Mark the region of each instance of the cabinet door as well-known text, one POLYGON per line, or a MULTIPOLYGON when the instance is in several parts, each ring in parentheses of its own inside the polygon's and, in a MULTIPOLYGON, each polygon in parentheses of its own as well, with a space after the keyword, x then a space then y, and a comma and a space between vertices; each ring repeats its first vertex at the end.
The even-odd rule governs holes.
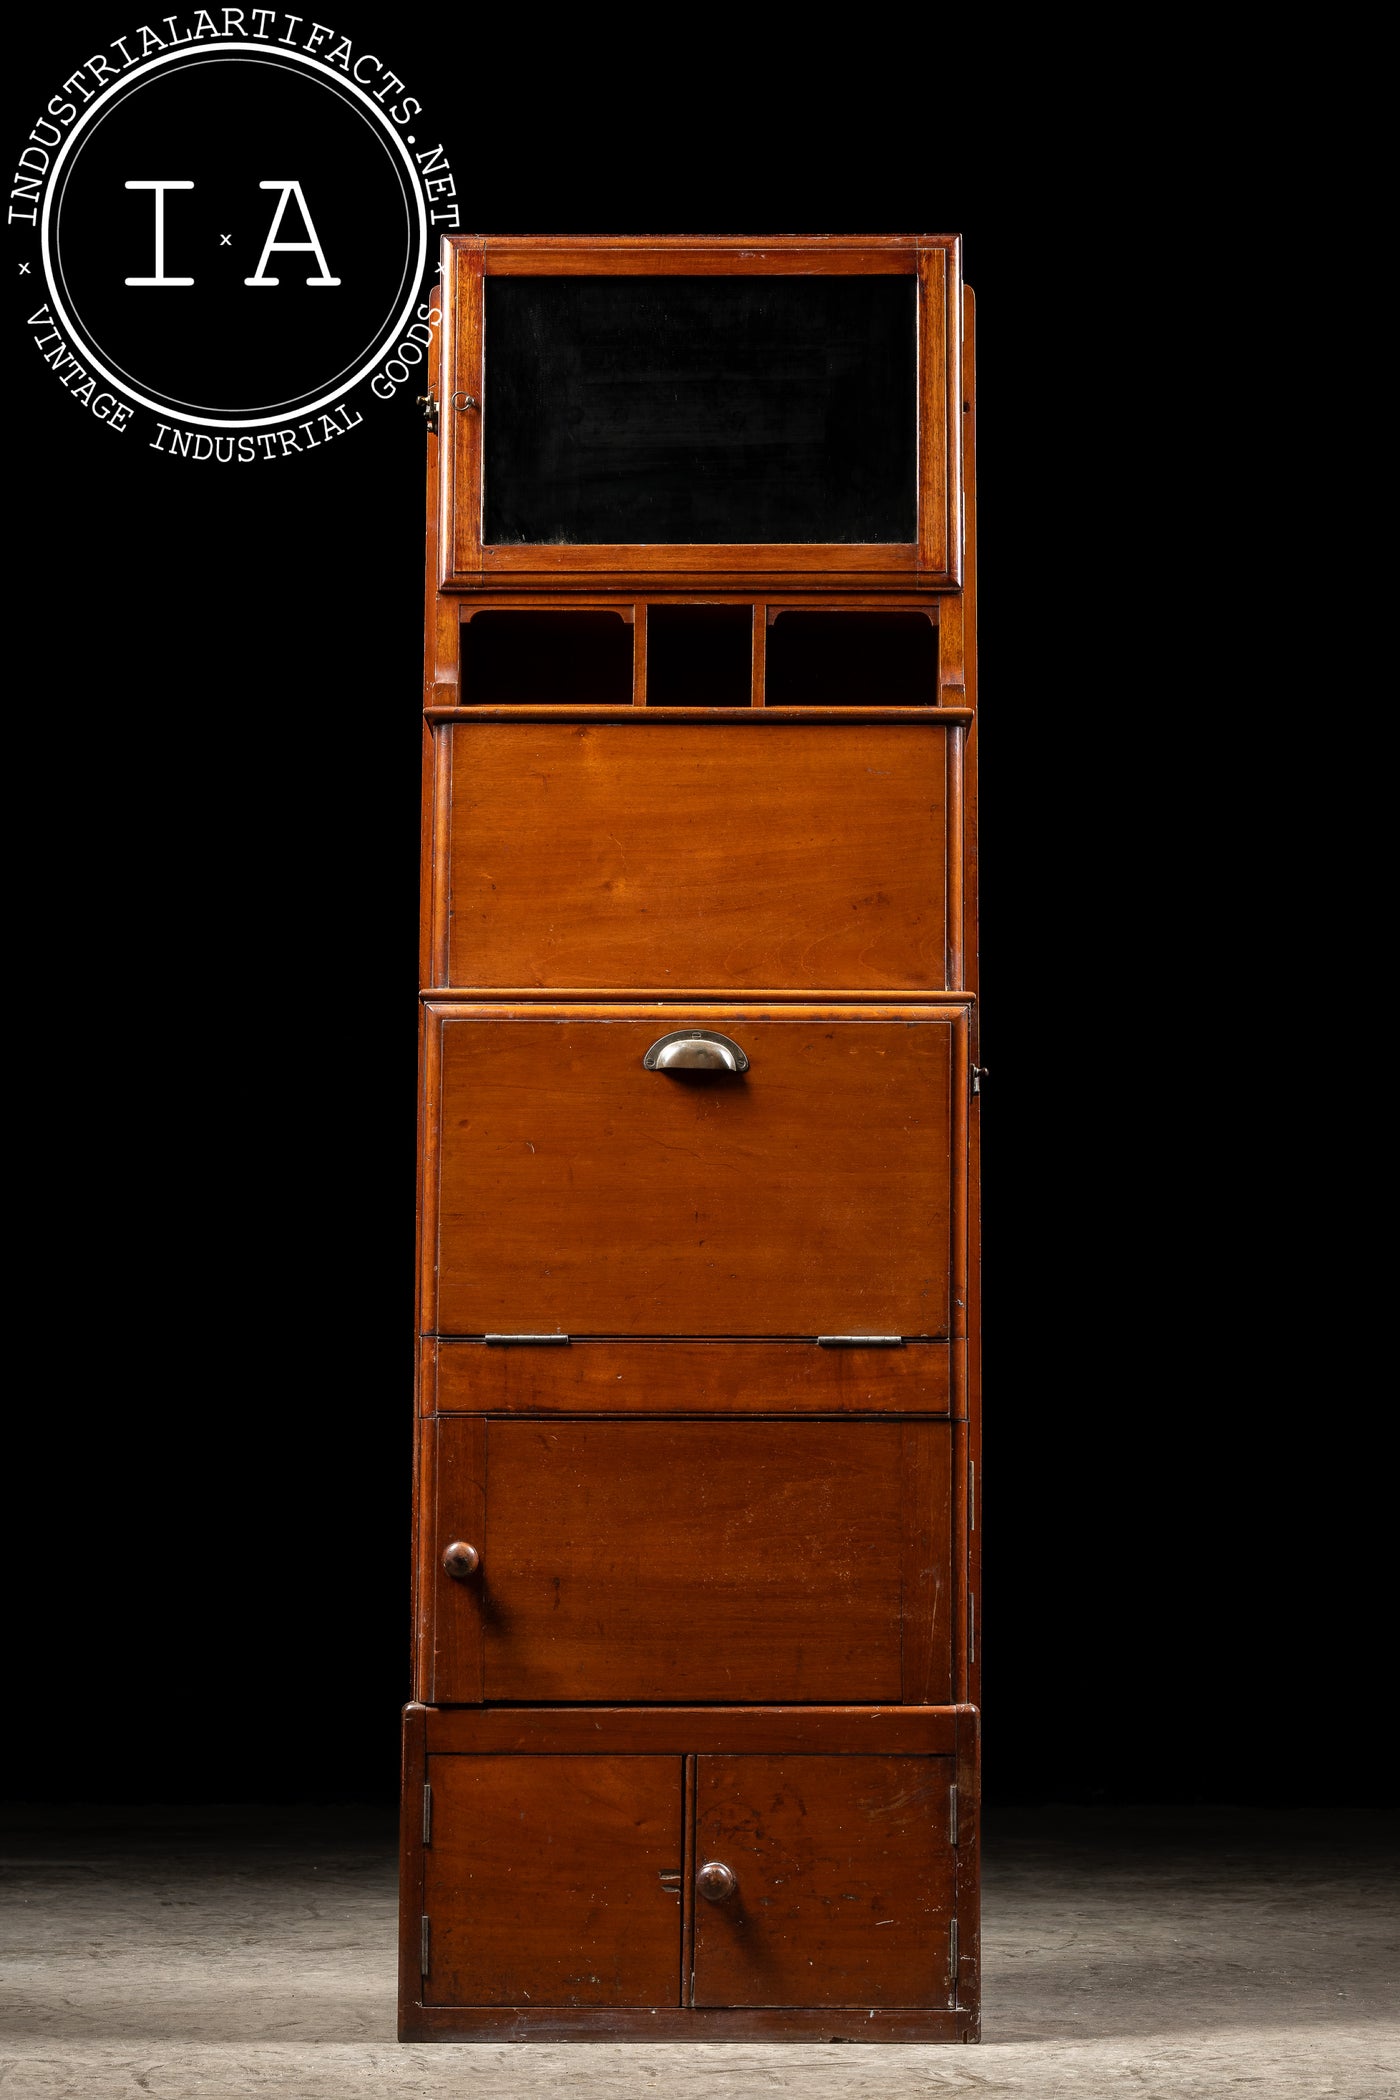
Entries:
POLYGON ((950 2007, 954 2002, 954 1851, 949 1820, 954 1761, 943 1757, 706 1755, 697 1760, 695 1925, 692 2003, 698 2006, 950 2007))
POLYGON ((951 1697, 950 1425, 945 1422, 707 1421, 478 1421, 457 1416, 437 1423, 434 1698, 452 1702, 700 1701, 937 1703, 951 1697))
POLYGON ((627 722, 548 721, 458 723, 440 733, 451 737, 449 979, 453 985, 616 989, 631 986, 926 990, 946 984, 945 865, 948 727, 938 721, 787 724, 769 719, 739 724, 667 720, 663 709, 637 709, 627 722))
POLYGON ((960 244, 953 236, 710 238, 488 238, 449 234, 444 251, 443 403, 439 456, 442 475, 440 581, 447 587, 634 589, 640 577, 664 589, 750 588, 767 577, 788 586, 958 585, 962 572, 960 244))
POLYGON ((434 1756, 427 1761, 432 1804, 431 1840, 424 1852, 424 1899, 429 1928, 424 2004, 471 2006, 665 2006, 680 2002, 683 1761, 679 1756, 525 1755, 434 1756))
POLYGON ((874 1018, 721 1007, 636 1013, 493 1015, 447 1007, 433 1011, 441 1042, 430 1178, 437 1195, 436 1256, 423 1275, 438 1332, 788 1337, 857 1332, 940 1338, 953 1330, 961 1196, 966 1056, 963 1009, 897 1009, 874 1018), (647 1069, 643 1056, 665 1037, 702 1026, 739 1046, 747 1070, 647 1069))

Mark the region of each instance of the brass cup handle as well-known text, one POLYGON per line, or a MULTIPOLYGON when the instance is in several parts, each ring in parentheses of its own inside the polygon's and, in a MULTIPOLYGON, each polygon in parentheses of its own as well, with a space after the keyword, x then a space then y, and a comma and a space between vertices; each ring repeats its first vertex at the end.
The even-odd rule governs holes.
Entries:
POLYGON ((737 1878, 730 1867, 719 1861, 706 1861, 698 1869, 696 1875, 696 1890, 706 1901, 721 1902, 733 1897, 738 1887, 737 1878))
POLYGON ((703 1029, 693 1028, 674 1031, 663 1036, 651 1045, 642 1059, 645 1070, 678 1071, 683 1070, 745 1072, 749 1066, 748 1056, 738 1043, 723 1034, 703 1029))
POLYGON ((441 1558, 443 1568, 449 1576, 458 1581, 468 1580, 480 1567, 480 1554, 474 1546, 462 1541, 455 1541, 446 1546, 441 1558))

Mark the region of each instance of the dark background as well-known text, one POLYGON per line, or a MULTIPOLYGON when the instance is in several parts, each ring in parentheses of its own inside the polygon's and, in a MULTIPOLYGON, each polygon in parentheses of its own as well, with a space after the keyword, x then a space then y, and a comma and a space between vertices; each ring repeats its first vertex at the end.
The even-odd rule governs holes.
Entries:
MULTIPOLYGON (((977 86, 996 70, 965 50, 950 73, 880 49, 834 51, 824 74, 746 26, 738 70, 715 48, 625 94, 610 54, 533 33, 513 52, 403 16, 338 6, 334 25, 389 57, 451 153, 469 231, 963 231, 980 332, 986 1220, 986 1701, 989 1786, 995 1799, 1321 1800, 1380 1791, 1383 1747, 1367 1719, 1363 1480, 1372 1401, 1337 1260, 1355 1252, 1330 1164, 1354 1124, 1329 927, 1335 867, 1317 826, 1337 798, 1336 743, 1290 713, 1311 691, 1307 635, 1329 620, 1299 552, 1271 567, 1276 506, 1298 483, 1261 469, 1271 437, 1297 461, 1307 428, 1259 416, 1269 368, 1238 349, 1254 219, 1202 185, 1190 142, 1103 115, 1086 93, 1030 126, 977 86)), ((17 309, 6 336, 12 878, 12 1462, 6 1496, 10 1796, 216 1800, 390 1796, 407 1662, 423 430, 408 389, 341 444, 272 466, 175 463, 97 426, 42 368, 17 309)), ((66 74, 139 18, 77 9, 10 55, 7 152, 66 74)))

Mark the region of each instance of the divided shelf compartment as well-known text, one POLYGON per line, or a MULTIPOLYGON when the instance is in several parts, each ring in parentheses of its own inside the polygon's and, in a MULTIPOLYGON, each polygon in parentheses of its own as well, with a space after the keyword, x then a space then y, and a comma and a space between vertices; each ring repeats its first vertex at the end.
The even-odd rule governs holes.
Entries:
POLYGON ((945 694, 940 679, 939 606, 857 607, 669 599, 610 605, 475 607, 468 601, 461 610, 459 682, 453 694, 462 706, 476 708, 553 707, 854 708, 931 709, 947 698, 962 699, 960 665, 955 690, 945 694))

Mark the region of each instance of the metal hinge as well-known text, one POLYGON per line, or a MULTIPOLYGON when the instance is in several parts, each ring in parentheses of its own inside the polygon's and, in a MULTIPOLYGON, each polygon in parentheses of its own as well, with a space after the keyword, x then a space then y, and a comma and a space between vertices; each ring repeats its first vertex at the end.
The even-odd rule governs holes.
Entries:
POLYGON ((570 1338, 566 1333, 488 1333, 483 1336, 486 1344, 501 1346, 509 1345, 530 1346, 568 1345, 570 1338))
POLYGON ((436 397, 431 388, 427 393, 416 398, 416 404, 422 412, 429 431, 435 435, 439 431, 439 405, 436 397))
POLYGON ((903 1346, 903 1337, 898 1334, 854 1334, 842 1334, 820 1335, 816 1337, 817 1345, 823 1347, 856 1347, 863 1346, 890 1347, 903 1346))
POLYGON ((425 1847, 430 1846, 432 1839, 432 1789, 430 1783, 425 1783, 423 1790, 423 1815, 422 1840, 425 1847))
POLYGON ((988 1075, 987 1068, 974 1064, 970 1068, 970 1094, 977 1097, 982 1090, 982 1082, 988 1075))
POLYGON ((421 1974, 425 1978, 429 1975, 430 1961, 430 1919, 425 1913, 421 1918, 421 1974))
POLYGON ((959 1948, 958 1943, 958 1923, 955 1916, 950 1922, 949 1951, 951 1973, 954 1996, 956 1998, 958 1975, 959 1948))
POLYGON ((949 1786, 949 1842, 953 1847, 957 1847, 959 1839, 958 1798, 958 1785, 954 1783, 949 1786))

